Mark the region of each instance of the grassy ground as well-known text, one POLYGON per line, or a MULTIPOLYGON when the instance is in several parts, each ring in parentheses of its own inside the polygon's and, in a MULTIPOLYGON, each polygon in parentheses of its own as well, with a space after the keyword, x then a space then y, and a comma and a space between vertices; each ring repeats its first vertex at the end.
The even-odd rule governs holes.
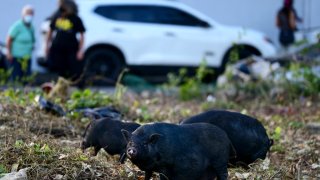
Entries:
MULTIPOLYGON (((263 124, 271 137, 276 141, 266 160, 259 160, 251 165, 249 169, 237 168, 229 168, 229 179, 320 179, 320 135, 309 133, 305 127, 308 122, 320 122, 319 98, 306 98, 288 99, 279 96, 275 99, 257 96, 248 98, 221 99, 218 95, 216 101, 206 101, 205 97, 189 101, 181 101, 174 95, 169 96, 158 93, 145 92, 139 95, 128 91, 113 101, 104 101, 108 105, 113 105, 123 112, 126 120, 130 120, 142 123, 158 121, 177 123, 184 118, 201 112, 207 109, 227 109, 244 113, 258 118, 263 124)), ((36 94, 41 92, 35 90, 25 90, 18 91, 0 91, 0 174, 25 168, 29 168, 27 172, 29 179, 143 179, 143 173, 128 161, 122 165, 118 163, 118 157, 111 157, 102 151, 96 157, 92 157, 90 150, 82 154, 80 147, 81 137, 88 120, 76 116, 58 117, 45 112, 39 109, 33 100, 36 94)), ((69 103, 61 103, 66 108, 69 103)), ((101 98, 98 93, 95 98, 101 98)))

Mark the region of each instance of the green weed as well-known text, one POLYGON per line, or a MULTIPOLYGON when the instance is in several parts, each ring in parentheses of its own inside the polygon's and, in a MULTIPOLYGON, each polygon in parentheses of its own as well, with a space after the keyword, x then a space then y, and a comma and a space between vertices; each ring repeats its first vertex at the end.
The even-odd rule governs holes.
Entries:
POLYGON ((299 129, 303 127, 304 125, 304 123, 302 122, 296 121, 292 121, 294 122, 289 122, 289 127, 290 127, 294 129, 299 129))
POLYGON ((0 179, 3 174, 8 173, 8 171, 4 165, 2 164, 0 164, 0 179))
POLYGON ((207 64, 206 60, 203 60, 200 64, 198 68, 196 69, 196 73, 194 77, 190 77, 186 74, 188 74, 187 69, 184 68, 180 69, 178 74, 170 73, 168 75, 168 83, 164 84, 163 87, 168 89, 169 88, 178 88, 178 93, 180 101, 181 100, 186 101, 194 99, 197 99, 201 97, 205 94, 209 92, 213 91, 212 85, 203 83, 204 79, 213 75, 214 73, 212 69, 208 68, 207 69, 207 64))
POLYGON ((278 126, 278 128, 277 126, 272 136, 272 139, 276 141, 279 141, 281 137, 282 128, 278 126))
POLYGON ((85 90, 77 90, 72 93, 70 98, 67 102, 66 105, 67 109, 87 108, 92 108, 104 106, 109 106, 113 101, 112 97, 104 93, 98 92, 92 92, 91 90, 87 89, 85 90))

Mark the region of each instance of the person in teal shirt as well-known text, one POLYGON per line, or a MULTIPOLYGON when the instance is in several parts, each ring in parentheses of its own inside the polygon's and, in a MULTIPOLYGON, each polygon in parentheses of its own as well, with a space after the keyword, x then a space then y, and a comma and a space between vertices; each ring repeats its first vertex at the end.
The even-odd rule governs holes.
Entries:
POLYGON ((31 59, 35 41, 34 28, 32 23, 34 12, 33 6, 27 5, 22 8, 22 19, 19 20, 12 25, 9 30, 6 44, 7 48, 7 58, 10 70, 12 70, 10 80, 13 81, 21 81, 25 77, 31 74, 31 59))

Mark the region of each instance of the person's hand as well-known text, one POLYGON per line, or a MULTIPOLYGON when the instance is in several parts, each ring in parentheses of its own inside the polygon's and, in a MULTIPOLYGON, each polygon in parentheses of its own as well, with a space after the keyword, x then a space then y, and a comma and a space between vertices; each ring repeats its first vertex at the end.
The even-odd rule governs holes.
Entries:
POLYGON ((84 56, 82 51, 80 49, 77 53, 77 59, 78 61, 82 61, 83 60, 83 56, 84 56))
POLYGON ((6 56, 7 59, 10 63, 11 61, 12 63, 13 59, 12 55, 9 51, 6 56))

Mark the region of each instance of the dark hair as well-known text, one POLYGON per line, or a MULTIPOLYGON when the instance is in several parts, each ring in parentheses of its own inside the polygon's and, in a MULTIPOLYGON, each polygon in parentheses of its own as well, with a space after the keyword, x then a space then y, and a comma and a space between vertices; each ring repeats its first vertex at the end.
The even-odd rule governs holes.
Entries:
POLYGON ((294 4, 294 0, 284 0, 284 7, 291 8, 292 8, 293 4, 294 4))
POLYGON ((285 15, 285 16, 289 18, 290 13, 293 11, 293 6, 294 0, 284 0, 284 5, 280 11, 280 13, 285 15))
POLYGON ((70 15, 74 15, 78 14, 78 7, 75 1, 73 0, 60 0, 59 3, 60 8, 63 8, 69 16, 70 15))

